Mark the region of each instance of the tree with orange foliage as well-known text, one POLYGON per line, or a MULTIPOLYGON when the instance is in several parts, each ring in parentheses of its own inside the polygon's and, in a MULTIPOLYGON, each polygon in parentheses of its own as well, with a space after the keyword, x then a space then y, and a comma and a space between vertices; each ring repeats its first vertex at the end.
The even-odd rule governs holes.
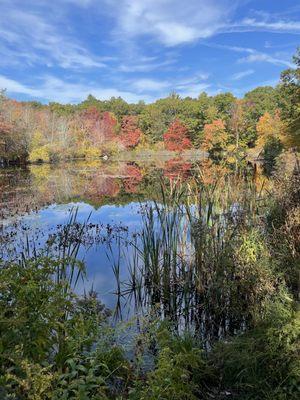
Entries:
POLYGON ((188 129, 180 120, 176 119, 175 120, 169 127, 167 131, 163 136, 165 148, 168 150, 173 151, 181 151, 192 148, 192 144, 188 136, 188 129))
POLYGON ((215 120, 210 124, 206 124, 204 127, 204 134, 203 141, 201 146, 203 150, 208 152, 210 155, 214 156, 226 150, 228 143, 229 139, 228 134, 226 130, 224 122, 221 120, 215 120))
POLYGON ((121 123, 120 142, 127 148, 132 148, 136 147, 139 143, 142 135, 142 131, 139 129, 138 124, 138 117, 134 116, 124 116, 121 123))

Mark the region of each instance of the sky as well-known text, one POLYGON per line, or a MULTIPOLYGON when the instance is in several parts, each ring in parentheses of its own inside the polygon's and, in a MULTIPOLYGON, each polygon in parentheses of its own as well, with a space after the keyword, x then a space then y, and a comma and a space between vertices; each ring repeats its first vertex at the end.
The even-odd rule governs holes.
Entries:
POLYGON ((120 96, 129 102, 145 101, 150 102, 175 92, 184 97, 196 97, 204 91, 211 95, 229 91, 238 97, 258 86, 277 85, 281 71, 293 66, 292 57, 300 43, 300 0, 0 0, 0 88, 6 89, 9 96, 21 100, 55 101, 63 103, 79 103, 90 94, 102 100, 120 96))

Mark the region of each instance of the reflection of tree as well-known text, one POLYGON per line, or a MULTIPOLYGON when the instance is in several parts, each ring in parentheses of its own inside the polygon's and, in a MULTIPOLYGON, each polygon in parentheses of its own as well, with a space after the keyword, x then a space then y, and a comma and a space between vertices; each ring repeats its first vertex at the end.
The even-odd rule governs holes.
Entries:
POLYGON ((192 164, 184 161, 181 157, 177 157, 167 161, 163 169, 163 173, 165 177, 171 179, 169 180, 180 179, 184 179, 190 176, 192 167, 192 164))
POLYGON ((118 181, 115 177, 111 177, 103 174, 103 173, 95 172, 88 181, 88 185, 85 186, 84 196, 94 201, 104 196, 116 197, 120 190, 120 185, 118 181))
POLYGON ((124 186, 125 191, 128 193, 136 193, 138 188, 139 183, 142 181, 143 177, 141 171, 141 169, 136 165, 130 164, 126 164, 124 171, 125 178, 123 178, 124 186))
MULTIPOLYGON (((29 211, 36 210, 53 203, 62 204, 79 201, 83 201, 98 207, 104 204, 126 204, 130 202, 156 198, 161 189, 161 176, 165 177, 168 181, 179 179, 184 181, 192 178, 192 170, 197 172, 197 166, 188 162, 184 162, 182 158, 176 158, 157 165, 143 163, 142 167, 135 163, 111 163, 107 164, 100 161, 87 162, 87 161, 54 165, 47 164, 41 165, 33 165, 26 169, 4 170, 0 171, 0 191, 1 213, 0 217, 4 220, 9 217, 21 215, 29 211)), ((215 163, 208 159, 203 161, 198 167, 204 184, 211 184, 217 179, 224 179, 232 170, 229 164, 215 163)), ((253 179, 257 187, 262 186, 261 174, 259 170, 253 179)))
MULTIPOLYGON (((143 180, 143 175, 140 168, 135 164, 126 164, 122 163, 110 164, 104 164, 99 161, 88 162, 84 161, 80 162, 54 165, 47 164, 30 166, 29 169, 0 170, 0 189, 1 219, 10 218, 14 216, 22 215, 28 211, 37 210, 45 206, 53 203, 64 204, 75 201, 84 201, 98 207, 103 204, 114 203, 121 204, 133 201, 131 198, 136 193, 146 193, 148 189, 148 183, 139 186, 143 180), (122 185, 123 181, 123 190, 121 191, 122 185)), ((144 172, 147 174, 148 169, 144 172)))

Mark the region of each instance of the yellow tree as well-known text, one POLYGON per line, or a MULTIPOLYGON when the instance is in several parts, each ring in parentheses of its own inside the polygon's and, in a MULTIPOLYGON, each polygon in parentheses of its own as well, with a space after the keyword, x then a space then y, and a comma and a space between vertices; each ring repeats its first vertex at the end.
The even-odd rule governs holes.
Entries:
POLYGON ((260 118, 256 126, 257 136, 256 148, 261 151, 265 146, 268 142, 275 141, 283 143, 285 142, 285 126, 280 117, 278 109, 273 116, 267 112, 262 116, 260 118))
POLYGON ((264 163, 264 169, 265 173, 270 174, 272 173, 276 165, 276 161, 282 150, 286 141, 285 130, 285 125, 281 120, 279 111, 275 111, 274 116, 267 112, 262 116, 260 118, 258 122, 256 127, 257 135, 257 140, 255 150, 254 148, 256 158, 261 155, 263 159, 264 163))

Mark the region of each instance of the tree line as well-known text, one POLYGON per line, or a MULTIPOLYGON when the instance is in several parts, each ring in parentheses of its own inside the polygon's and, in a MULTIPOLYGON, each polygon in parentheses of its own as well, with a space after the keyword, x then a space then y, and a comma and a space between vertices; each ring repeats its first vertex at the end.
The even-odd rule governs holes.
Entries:
POLYGON ((47 105, 34 101, 21 102, 8 98, 4 90, 0 94, 0 160, 7 162, 12 161, 17 162, 56 161, 61 159, 92 158, 129 149, 144 150, 142 149, 181 151, 194 148, 206 151, 213 157, 217 158, 224 153, 243 154, 250 151, 255 155, 263 154, 266 156, 279 153, 284 147, 298 146, 300 141, 300 51, 299 48, 294 58, 295 67, 282 72, 280 82, 276 87, 266 86, 258 87, 245 94, 243 98, 237 98, 230 92, 210 96, 204 92, 196 99, 188 97, 182 98, 175 93, 149 104, 141 102, 131 105, 120 97, 102 101, 89 94, 86 100, 76 105, 51 102, 47 105))

